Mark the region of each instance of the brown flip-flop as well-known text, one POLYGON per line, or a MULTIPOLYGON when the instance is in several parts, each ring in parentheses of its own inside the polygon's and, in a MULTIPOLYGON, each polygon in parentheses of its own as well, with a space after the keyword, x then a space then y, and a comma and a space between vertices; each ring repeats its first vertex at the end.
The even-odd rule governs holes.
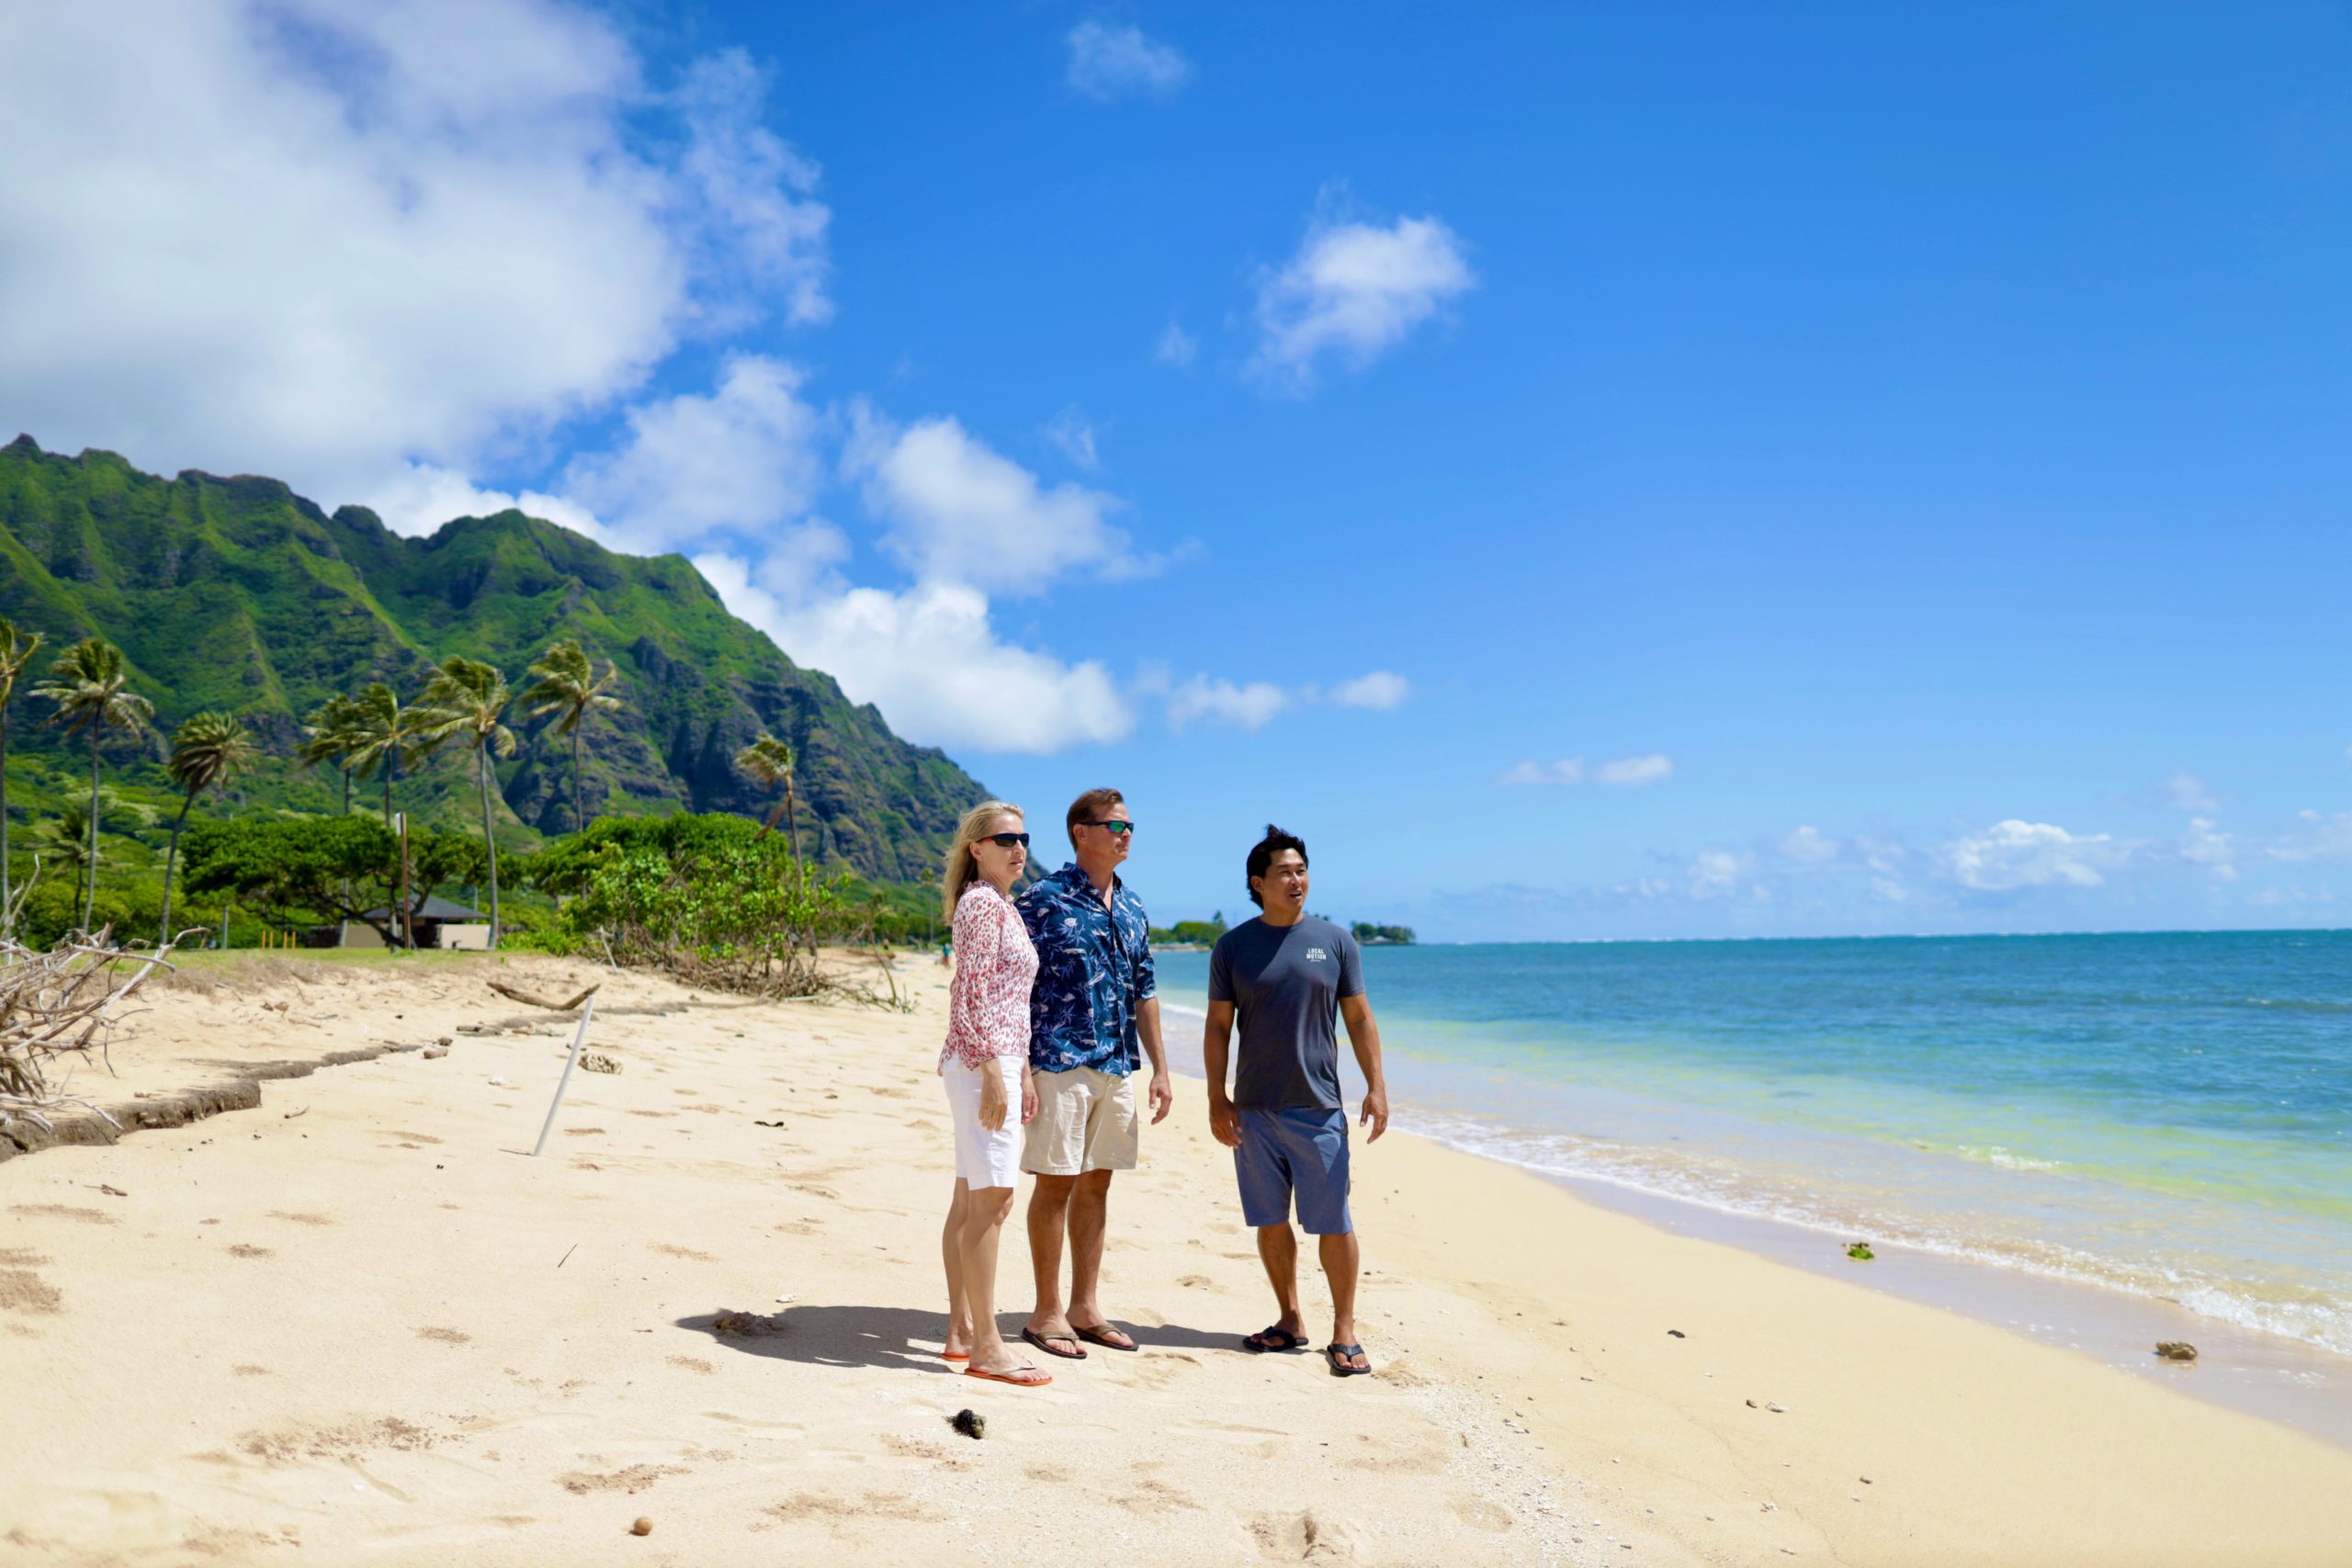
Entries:
POLYGON ((1108 1323, 1095 1327, 1073 1325, 1073 1331, 1078 1337, 1089 1343, 1116 1351, 1134 1352, 1139 1349, 1138 1344, 1123 1330, 1108 1323), (1114 1334, 1120 1336, 1118 1339, 1109 1337, 1114 1334))
MULTIPOLYGON (((1023 1340, 1043 1353, 1059 1359, 1086 1359, 1089 1353, 1082 1348, 1061 1349, 1055 1348, 1053 1341, 1066 1337, 1062 1336, 1042 1336, 1024 1325, 1019 1336, 1023 1340)), ((1075 1339, 1076 1336, 1067 1337, 1075 1339)))

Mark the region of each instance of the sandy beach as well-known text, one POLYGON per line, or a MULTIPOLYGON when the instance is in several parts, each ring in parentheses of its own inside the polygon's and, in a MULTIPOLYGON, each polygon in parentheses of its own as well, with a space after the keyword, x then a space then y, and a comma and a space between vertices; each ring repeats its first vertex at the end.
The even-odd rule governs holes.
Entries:
MULTIPOLYGON (((750 1005, 582 964, 519 956, 362 963, 238 954, 163 988, 80 1091, 170 1121, 175 1096, 204 1084, 258 1106, 0 1161, 0 1561, 31 1563, 866 1562, 2352 1564, 2352 1453, 1974 1321, 1608 1213, 1530 1175, 1397 1133, 1358 1153, 1356 1208, 1368 1263, 1361 1325, 1376 1376, 1336 1381, 1315 1357, 1250 1357, 1238 1344, 1272 1309, 1194 1080, 1114 1191, 1105 1301, 1144 1348, 1054 1365, 1051 1389, 1024 1393, 962 1377, 934 1357, 944 1321, 937 1234, 951 1178, 937 1060, 945 972, 907 964, 908 1014, 844 1003, 750 1005), (591 1044, 621 1071, 577 1075, 545 1157, 529 1157, 572 1027, 492 994, 486 976, 551 996, 603 982, 591 1044), (979 1442, 949 1427, 965 1407, 988 1417, 979 1442), (336 1052, 384 1053, 288 1077, 336 1052)), ((1026 1247, 1015 1226, 1002 1259, 1008 1331, 1028 1303, 1026 1247)))

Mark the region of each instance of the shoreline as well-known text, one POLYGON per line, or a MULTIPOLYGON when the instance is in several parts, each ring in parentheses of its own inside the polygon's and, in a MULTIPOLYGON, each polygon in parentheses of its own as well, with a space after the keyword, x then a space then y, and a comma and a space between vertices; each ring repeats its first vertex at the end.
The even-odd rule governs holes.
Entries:
MULTIPOLYGON (((1272 1306, 1194 1077, 1114 1192, 1105 1303, 1145 1350, 1054 1367, 1050 1389, 1007 1391, 952 1374, 933 1355, 944 1318, 937 1254, 947 1145, 935 1073, 942 972, 901 967, 915 1011, 721 1002, 643 976, 607 974, 592 1045, 623 1070, 575 1076, 547 1157, 528 1156, 571 1036, 564 1021, 484 1029, 514 1012, 481 986, 488 974, 555 993, 585 966, 522 957, 304 978, 298 962, 157 1009, 154 1054, 195 1064, 284 1059, 391 1035, 457 1040, 445 1058, 401 1052, 266 1088, 261 1107, 102 1146, 64 1145, 0 1165, 0 1399, 74 1417, 0 1427, 0 1540, 28 1563, 306 1560, 435 1563, 698 1563, 743 1553, 856 1562, 1068 1561, 1569 1563, 2339 1563, 2352 1537, 2352 1454, 1996 1327, 1618 1213, 1540 1176, 1397 1131, 1357 1154, 1366 1273, 1360 1324, 1375 1375, 1334 1381, 1313 1357, 1250 1357, 1238 1344, 1272 1306), (989 1416, 983 1443, 947 1429, 962 1406, 989 1416)), ((999 1301, 1009 1333, 1028 1305, 1026 1242, 1016 1219, 1004 1239, 999 1301)), ((1313 1275, 1302 1283, 1310 1320, 1329 1309, 1313 1275)))
MULTIPOLYGON (((2117 1282, 2040 1269, 2026 1261, 1871 1235, 1875 1260, 1861 1264, 1845 1259, 1842 1245, 1859 1235, 1815 1218, 1723 1201, 1620 1175, 1549 1164, 1538 1155, 1512 1152, 1546 1138, 1454 1106, 1417 1113, 1408 1089, 1392 1127, 1506 1168, 1527 1172, 1599 1205, 1684 1235, 1731 1245, 1755 1256, 1964 1315, 2222 1406, 2281 1425, 2352 1451, 2352 1358, 2292 1335, 2230 1319, 2117 1282), (2186 1366, 2156 1358, 2152 1348, 2164 1340, 2187 1340, 2199 1347, 2199 1361, 2186 1366)), ((1498 1069, 1395 1052, 1390 1066, 1391 1100, 1398 1100, 1397 1057, 1414 1070, 1500 1077, 1498 1069)), ((1201 1076, 1198 1042, 1181 1029, 1171 1040, 1171 1065, 1196 1080, 1201 1076)), ((1192 1024, 1205 1019, 1198 1009, 1162 999, 1162 1010, 1192 1024)), ((1577 1092, 1572 1084, 1529 1085, 1542 1097, 1577 1092)))

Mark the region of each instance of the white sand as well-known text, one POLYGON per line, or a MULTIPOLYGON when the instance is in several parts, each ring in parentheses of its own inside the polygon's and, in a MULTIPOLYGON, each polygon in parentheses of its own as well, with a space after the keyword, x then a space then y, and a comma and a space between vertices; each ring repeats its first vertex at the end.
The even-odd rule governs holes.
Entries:
MULTIPOLYGON (((622 1061, 619 1077, 579 1075, 547 1157, 528 1158, 570 1031, 459 1038, 444 1060, 401 1054, 267 1085, 262 1108, 0 1165, 0 1561, 38 1563, 862 1562, 2174 1563, 2352 1563, 2352 1455, 1976 1323, 1603 1213, 1534 1178, 1397 1134, 1358 1151, 1358 1214, 1369 1266, 1361 1325, 1378 1376, 1335 1381, 1314 1357, 1250 1357, 1237 1344, 1272 1308, 1194 1082, 1114 1192, 1106 1301, 1146 1349, 1052 1365, 1054 1386, 1026 1393, 962 1378, 932 1356, 944 1322, 936 1236, 950 1179, 937 1058, 942 972, 914 968, 915 1016, 842 1007, 694 1005, 666 983, 609 976, 592 1046, 622 1061), (966 1405, 989 1419, 980 1443, 947 1427, 966 1405), (729 1311, 757 1332, 714 1332, 729 1311)), ((210 997, 169 991, 117 1053, 124 1093, 217 1077, 229 1065, 439 1034, 523 1011, 481 987, 483 973, 555 993, 587 966, 520 959, 266 968, 210 997)), ((1007 1331, 1027 1308, 1027 1252, 1015 1224, 1002 1263, 1007 1331)))

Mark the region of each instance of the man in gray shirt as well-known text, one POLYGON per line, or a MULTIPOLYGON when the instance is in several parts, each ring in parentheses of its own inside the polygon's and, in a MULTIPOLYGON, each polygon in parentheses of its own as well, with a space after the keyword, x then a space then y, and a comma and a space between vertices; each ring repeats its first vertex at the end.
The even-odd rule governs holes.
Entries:
POLYGON ((1349 1128, 1340 1083, 1335 1021, 1344 1016, 1351 1046, 1367 1083, 1361 1116, 1374 1142, 1386 1128, 1387 1106, 1377 1028, 1364 993, 1358 946, 1347 931, 1305 912, 1309 872, 1304 841, 1271 825, 1246 862, 1250 895, 1263 913, 1221 936, 1212 953, 1204 1052, 1212 1133, 1233 1150, 1245 1221, 1253 1227, 1281 1314, 1275 1324, 1243 1340, 1252 1351, 1297 1351, 1308 1347, 1296 1281, 1296 1242, 1290 1224, 1294 1199, 1300 1225, 1316 1236, 1334 1302, 1335 1321, 1326 1359, 1334 1376, 1360 1375, 1372 1370, 1354 1331, 1354 1306, 1361 1256, 1349 1208, 1349 1128), (1227 1093, 1228 1046, 1238 1014, 1239 1058, 1227 1093))

